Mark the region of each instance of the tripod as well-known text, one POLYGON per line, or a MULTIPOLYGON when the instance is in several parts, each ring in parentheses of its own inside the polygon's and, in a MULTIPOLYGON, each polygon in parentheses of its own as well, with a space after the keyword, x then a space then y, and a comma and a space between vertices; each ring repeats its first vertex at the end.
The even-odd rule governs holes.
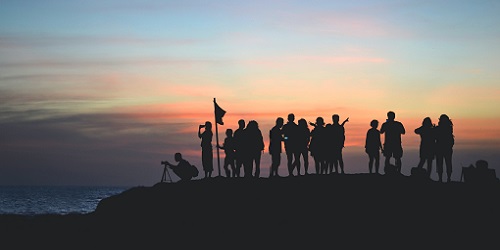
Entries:
POLYGON ((160 182, 166 182, 166 177, 168 174, 169 182, 172 183, 172 179, 168 170, 168 167, 169 163, 164 161, 162 161, 161 164, 164 165, 164 168, 161 180, 160 182))

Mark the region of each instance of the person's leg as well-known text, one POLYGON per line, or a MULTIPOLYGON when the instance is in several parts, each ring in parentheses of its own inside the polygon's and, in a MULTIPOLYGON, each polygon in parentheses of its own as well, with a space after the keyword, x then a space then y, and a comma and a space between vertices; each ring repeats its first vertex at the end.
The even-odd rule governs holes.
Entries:
POLYGON ((251 177, 252 175, 252 169, 253 161, 250 157, 250 159, 246 159, 243 161, 244 177, 247 178, 251 177))
POLYGON ((206 151, 202 148, 202 164, 204 171, 204 178, 207 178, 208 176, 207 169, 208 165, 207 160, 207 155, 206 151))
POLYGON ((306 175, 309 174, 308 171, 309 164, 308 157, 308 153, 307 149, 305 150, 304 150, 302 154, 303 156, 304 166, 304 170, 306 175))
POLYGON ((301 163, 300 160, 300 154, 301 156, 300 152, 295 152, 294 155, 295 160, 294 161, 294 169, 296 169, 297 175, 298 177, 300 174, 301 163))
POLYGON ((450 153, 445 156, 445 160, 447 176, 447 182, 451 182, 452 168, 452 154, 450 153))
POLYGON ((276 163, 275 172, 275 176, 280 177, 279 172, 279 167, 281 164, 281 153, 278 153, 276 157, 277 165, 276 163))
POLYGON ((292 151, 291 153, 289 149, 287 152, 286 150, 287 161, 287 165, 289 176, 292 176, 293 174, 293 156, 292 151))
POLYGON ((242 168, 244 171, 244 161, 240 155, 236 160, 236 173, 237 177, 241 177, 242 173, 242 168))
POLYGON ((319 160, 317 156, 314 157, 315 170, 316 174, 320 174, 320 164, 319 160))
POLYGON ((321 172, 322 174, 326 174, 327 173, 327 169, 328 165, 327 166, 327 161, 323 160, 321 160, 320 163, 321 172))
POLYGON ((423 166, 426 160, 425 158, 421 156, 419 160, 419 162, 417 166, 419 168, 423 168, 423 166))
MULTIPOLYGON (((326 161, 322 161, 322 165, 321 169, 322 174, 327 174, 332 171, 329 170, 329 169, 332 163, 331 160, 324 160, 326 161)), ((330 159, 329 157, 326 159, 330 159)))
POLYGON ((260 170, 261 156, 261 152, 259 152, 261 151, 257 152, 254 159, 255 163, 255 173, 254 177, 259 178, 260 176, 260 170))
POLYGON ((438 181, 441 182, 442 182, 443 172, 443 157, 441 155, 437 155, 439 156, 436 156, 436 169, 438 176, 438 181))
POLYGON ((328 156, 326 163, 327 167, 328 173, 332 173, 334 168, 334 158, 333 160, 332 156, 328 156))
POLYGON ((375 157, 374 156, 369 154, 368 157, 369 155, 369 159, 368 166, 370 175, 372 172, 372 170, 374 162, 375 157))
POLYGON ((269 175, 270 178, 274 176, 276 165, 276 153, 271 153, 271 163, 269 175))
POLYGON ((236 170, 235 161, 236 160, 232 159, 229 164, 231 168, 231 177, 236 177, 236 170))
POLYGON ((380 155, 378 152, 374 155, 375 157, 375 173, 379 174, 377 173, 379 173, 380 159, 380 155))
POLYGON ((389 166, 390 165, 390 161, 391 157, 389 156, 385 156, 385 166, 389 166))
POLYGON ((395 161, 396 168, 399 173, 401 173, 401 169, 402 165, 401 157, 400 159, 399 157, 395 159, 396 163, 395 161))
POLYGON ((427 160, 427 174, 429 178, 430 178, 430 177, 432 170, 433 166, 432 165, 433 158, 431 157, 430 156, 427 160))
POLYGON ((228 178, 231 177, 231 172, 229 168, 229 159, 227 159, 227 156, 224 161, 224 165, 223 167, 227 178, 228 176, 228 178))
POLYGON ((336 155, 335 155, 333 159, 333 165, 336 173, 339 173, 339 160, 336 155))
POLYGON ((343 148, 339 149, 338 154, 338 159, 341 172, 342 174, 346 173, 344 171, 344 165, 342 153, 342 149, 343 148))

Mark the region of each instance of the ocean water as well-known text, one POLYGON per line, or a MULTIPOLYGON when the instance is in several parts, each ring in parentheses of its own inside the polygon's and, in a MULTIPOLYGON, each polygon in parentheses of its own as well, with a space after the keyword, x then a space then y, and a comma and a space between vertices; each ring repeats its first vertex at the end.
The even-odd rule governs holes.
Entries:
POLYGON ((118 194, 130 188, 131 187, 94 187, 72 186, 0 186, 0 214, 32 215, 51 214, 86 214, 94 211, 100 201, 104 198, 118 194))

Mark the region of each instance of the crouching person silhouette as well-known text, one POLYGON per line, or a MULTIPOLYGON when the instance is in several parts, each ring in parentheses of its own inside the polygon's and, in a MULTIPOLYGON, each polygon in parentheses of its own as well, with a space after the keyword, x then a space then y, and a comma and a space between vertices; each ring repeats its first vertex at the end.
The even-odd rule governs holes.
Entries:
POLYGON ((197 168, 182 157, 181 153, 175 153, 174 158, 177 163, 178 161, 177 165, 172 164, 167 161, 164 161, 161 163, 166 165, 164 166, 169 166, 177 176, 182 180, 179 181, 188 181, 195 177, 197 177, 199 172, 197 168))

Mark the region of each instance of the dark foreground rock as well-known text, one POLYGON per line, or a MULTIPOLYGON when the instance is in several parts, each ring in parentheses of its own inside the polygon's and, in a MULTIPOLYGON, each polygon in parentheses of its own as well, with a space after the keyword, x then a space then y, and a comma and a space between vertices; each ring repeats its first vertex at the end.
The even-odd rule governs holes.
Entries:
POLYGON ((0 220, 2 240, 19 248, 26 245, 76 247, 135 247, 146 250, 148 246, 196 248, 277 248, 311 249, 349 245, 353 247, 446 247, 472 247, 476 249, 491 248, 491 244, 500 244, 498 239, 500 222, 500 183, 473 185, 458 182, 441 183, 404 176, 392 176, 361 174, 341 175, 314 175, 285 178, 265 178, 253 179, 217 177, 209 179, 175 183, 159 183, 150 187, 136 187, 114 196, 102 200, 94 213, 81 215, 1 216, 0 220))

